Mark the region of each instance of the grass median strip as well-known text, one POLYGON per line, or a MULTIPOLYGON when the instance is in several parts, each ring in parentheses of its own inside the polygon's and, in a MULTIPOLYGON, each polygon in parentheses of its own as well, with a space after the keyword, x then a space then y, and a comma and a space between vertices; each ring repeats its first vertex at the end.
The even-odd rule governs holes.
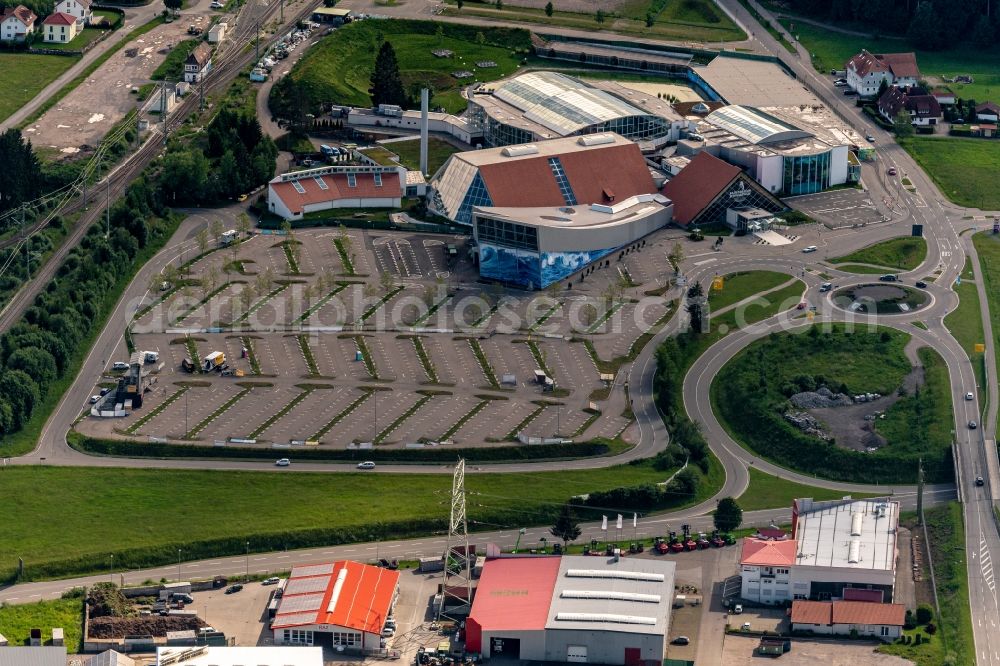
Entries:
POLYGON ((343 339, 354 339, 358 351, 361 353, 362 360, 370 377, 377 380, 379 379, 376 367, 369 348, 365 340, 365 336, 360 334, 343 334, 337 337, 343 339))
POLYGON ((397 294, 405 288, 402 286, 397 286, 383 296, 374 304, 367 309, 358 319, 356 323, 363 323, 373 315, 386 303, 397 294))
POLYGON ((186 308, 174 322, 175 326, 180 324, 188 317, 192 314, 199 308, 206 304, 214 297, 234 284, 241 283, 245 281, 229 281, 221 285, 206 295, 196 303, 186 308))
POLYGON ((419 336, 411 336, 411 340, 413 344, 418 358, 427 376, 428 380, 432 383, 438 383, 438 377, 434 366, 419 336))
POLYGON ((187 387, 182 387, 169 396, 158 406, 144 415, 125 430, 126 433, 132 434, 136 432, 143 426, 161 413, 190 389, 187 387))
POLYGON ((487 358, 478 340, 474 339, 469 339, 469 343, 475 355, 483 373, 492 388, 497 389, 501 389, 494 371, 487 358))
POLYGON ((486 322, 497 312, 499 308, 499 304, 494 304, 484 313, 471 324, 471 328, 476 328, 482 325, 486 322))
POLYGON ((415 413, 428 402, 432 399, 433 395, 422 395, 419 400, 391 423, 384 429, 378 433, 374 440, 374 444, 378 444, 383 442, 387 436, 415 413))
POLYGON ((264 305, 268 301, 289 287, 287 283, 278 286, 255 303, 245 312, 239 317, 232 322, 233 327, 234 325, 244 322, 252 314, 264 305))
POLYGON ((546 362, 545 354, 541 350, 538 345, 538 343, 532 340, 525 341, 525 343, 539 368, 549 377, 554 379, 554 375, 546 362))
POLYGON ((299 317, 292 323, 304 323, 308 319, 328 302, 352 283, 346 282, 340 282, 332 291, 317 301, 314 305, 309 308, 299 317))
POLYGON ((217 409, 193 427, 189 432, 185 434, 184 439, 191 440, 196 438, 197 434, 206 427, 210 423, 224 413, 250 392, 253 388, 245 388, 232 397, 217 409))
POLYGON ((319 440, 341 421, 356 409, 370 397, 374 391, 372 390, 367 390, 360 396, 350 403, 348 406, 320 428, 316 433, 312 435, 311 440, 319 440))
POLYGON ((595 333, 619 310, 624 306, 626 302, 623 299, 613 304, 587 331, 587 333, 595 333))
POLYGON ((504 440, 509 441, 517 441, 518 434, 541 414, 550 403, 542 401, 535 401, 536 408, 529 414, 509 432, 505 435, 504 440))
POLYGON ((432 305, 425 314, 420 317, 413 323, 413 327, 418 327, 433 316, 437 311, 451 299, 451 295, 447 295, 432 305))
POLYGON ((201 372, 201 360, 198 351, 196 341, 195 339, 188 336, 184 343, 188 351, 189 357, 194 366, 196 372, 201 372))
POLYGON ((345 243, 344 239, 340 238, 334 238, 334 244, 341 259, 345 274, 350 276, 357 275, 345 243))
POLYGON ((299 394, 295 396, 283 407, 279 411, 250 433, 249 438, 255 439, 266 431, 272 425, 292 410, 296 406, 308 397, 312 392, 321 387, 305 385, 299 394))
MULTIPOLYGON (((987 295, 990 321, 995 343, 1000 345, 1000 238, 991 234, 979 233, 972 236, 980 263, 980 271, 984 281, 985 291, 987 295)), ((997 357, 994 371, 1000 371, 1000 357, 997 357)), ((977 376, 985 376, 985 367, 977 372, 977 376)), ((977 367, 982 367, 986 363, 981 362, 973 364, 977 367)), ((985 342, 985 339, 981 339, 976 342, 985 342)))
POLYGON ((561 307, 561 303, 557 303, 550 308, 529 327, 528 331, 532 333, 536 331, 541 326, 561 307))
POLYGON ((251 336, 241 336, 242 346, 246 348, 248 358, 251 368, 251 370, 254 375, 261 375, 261 370, 251 336))
POLYGON ((483 399, 475 405, 441 435, 438 439, 440 441, 446 440, 453 436, 459 429, 486 407, 490 400, 483 399))
POLYGON ((308 336, 305 334, 301 334, 296 336, 300 350, 308 368, 310 374, 314 376, 320 375, 319 369, 314 356, 308 342, 308 336))
POLYGON ((296 257, 292 247, 293 244, 300 245, 302 244, 298 241, 287 240, 281 243, 290 275, 300 275, 300 270, 296 257))

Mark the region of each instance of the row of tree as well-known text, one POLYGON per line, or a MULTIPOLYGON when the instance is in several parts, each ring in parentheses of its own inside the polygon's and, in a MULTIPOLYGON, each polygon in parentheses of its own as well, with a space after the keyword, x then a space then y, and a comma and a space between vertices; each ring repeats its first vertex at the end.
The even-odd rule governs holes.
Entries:
POLYGON ((988 0, 792 0, 788 5, 792 13, 805 15, 827 21, 856 24, 859 28, 879 34, 906 35, 912 47, 923 50, 935 50, 973 45, 977 48, 989 48, 994 46, 999 31, 996 7, 991 7, 988 0))

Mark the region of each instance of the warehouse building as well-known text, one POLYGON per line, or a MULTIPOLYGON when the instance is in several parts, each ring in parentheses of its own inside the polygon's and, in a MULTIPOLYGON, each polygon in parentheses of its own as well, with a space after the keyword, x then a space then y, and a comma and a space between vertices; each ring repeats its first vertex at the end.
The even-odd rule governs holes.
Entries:
POLYGON ((556 72, 538 71, 519 75, 503 81, 474 88, 470 96, 467 114, 473 126, 482 133, 485 145, 495 147, 594 133, 613 132, 633 141, 647 142, 655 146, 677 138, 687 124, 672 108, 668 101, 649 93, 638 92, 609 81, 585 81, 556 72))
POLYGON ((751 538, 745 539, 741 556, 741 594, 744 599, 765 604, 780 604, 790 600, 859 600, 885 602, 893 601, 898 553, 897 536, 899 503, 881 498, 819 502, 807 498, 795 500, 793 504, 792 533, 788 541, 751 538))
POLYGON ((435 213, 461 224, 471 224, 473 207, 545 207, 607 205, 638 195, 656 193, 657 189, 648 166, 636 144, 616 134, 606 133, 581 137, 569 137, 529 144, 462 152, 451 155, 432 179, 428 206, 435 213))
POLYGON ((359 652, 363 650, 375 650, 381 648, 381 633, 387 620, 391 615, 399 594, 399 572, 350 561, 344 560, 325 564, 298 566, 292 569, 271 626, 275 645, 338 646, 359 652))
POLYGON ((793 631, 808 631, 816 634, 833 635, 849 635, 854 634, 864 637, 872 637, 887 641, 893 641, 901 635, 905 619, 906 610, 904 605, 898 604, 858 601, 815 601, 797 600, 792 603, 790 619, 793 631))
POLYGON ((400 208, 406 177, 406 169, 402 167, 378 166, 330 166, 287 173, 273 178, 268 184, 268 210, 286 220, 300 220, 309 213, 342 208, 400 208))
POLYGON ((499 657, 524 661, 591 663, 637 666, 663 663, 674 592, 675 563, 669 561, 649 559, 567 556, 563 557, 515 557, 487 560, 466 625, 467 652, 480 653, 486 658, 499 657))

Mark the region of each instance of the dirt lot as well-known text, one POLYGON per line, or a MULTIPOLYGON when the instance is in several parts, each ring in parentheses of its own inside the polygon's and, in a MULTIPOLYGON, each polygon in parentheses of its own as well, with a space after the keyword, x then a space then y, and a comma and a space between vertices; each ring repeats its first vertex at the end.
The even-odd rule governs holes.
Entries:
MULTIPOLYGON (((209 16, 218 13, 208 11, 209 0, 199 0, 194 6, 184 11, 178 20, 153 29, 113 55, 87 79, 24 131, 35 146, 52 149, 65 156, 70 156, 97 145, 111 127, 137 106, 137 99, 130 89, 148 83, 150 75, 166 58, 166 48, 187 38, 186 31, 190 24, 209 25, 209 16), (133 47, 138 48, 138 55, 129 58, 125 52, 133 47)), ((130 28, 126 27, 108 39, 122 39, 130 28)))
MULTIPOLYGON (((795 640, 792 645, 792 651, 780 657, 781 666, 813 666, 819 662, 827 666, 904 666, 912 662, 902 658, 874 652, 875 644, 860 644, 852 642, 818 641, 795 640)), ((723 664, 727 666, 748 666, 760 664, 765 658, 755 657, 753 651, 759 642, 759 638, 728 635, 724 638, 723 664)))

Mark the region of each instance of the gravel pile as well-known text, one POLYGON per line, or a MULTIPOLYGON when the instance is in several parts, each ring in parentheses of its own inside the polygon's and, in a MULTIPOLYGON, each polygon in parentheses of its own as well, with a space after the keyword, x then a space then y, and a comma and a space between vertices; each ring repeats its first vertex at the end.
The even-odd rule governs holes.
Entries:
POLYGON ((793 395, 790 399, 791 403, 796 407, 800 409, 814 409, 847 406, 854 404, 854 401, 848 396, 842 393, 834 393, 828 388, 824 386, 813 392, 804 392, 793 395))
POLYGON ((803 432, 817 437, 825 441, 830 441, 832 438, 823 428, 819 421, 807 413, 803 412, 795 412, 789 411, 784 414, 785 419, 797 427, 803 432))

